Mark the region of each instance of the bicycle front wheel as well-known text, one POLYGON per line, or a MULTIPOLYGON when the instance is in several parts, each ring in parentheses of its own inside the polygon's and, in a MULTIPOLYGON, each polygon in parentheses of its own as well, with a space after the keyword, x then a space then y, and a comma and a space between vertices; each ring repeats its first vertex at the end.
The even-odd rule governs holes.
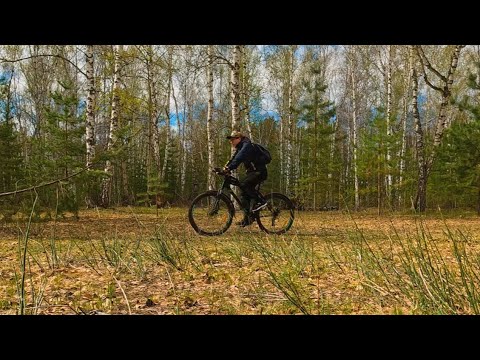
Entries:
POLYGON ((259 226, 262 230, 269 234, 282 234, 288 231, 294 223, 294 203, 286 196, 279 193, 271 193, 263 197, 267 200, 267 205, 256 213, 256 219, 259 226))
POLYGON ((232 203, 226 195, 222 194, 218 195, 218 191, 208 191, 197 196, 193 201, 189 209, 189 221, 194 230, 201 235, 212 236, 223 234, 231 226, 235 211, 232 203))

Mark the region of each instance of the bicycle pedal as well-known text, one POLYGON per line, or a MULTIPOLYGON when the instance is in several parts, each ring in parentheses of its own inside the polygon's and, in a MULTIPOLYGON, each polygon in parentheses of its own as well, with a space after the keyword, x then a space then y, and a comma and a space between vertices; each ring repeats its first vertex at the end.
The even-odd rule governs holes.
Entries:
POLYGON ((256 212, 265 207, 266 205, 267 207, 267 203, 264 203, 259 205, 254 209, 252 209, 252 212, 256 212))

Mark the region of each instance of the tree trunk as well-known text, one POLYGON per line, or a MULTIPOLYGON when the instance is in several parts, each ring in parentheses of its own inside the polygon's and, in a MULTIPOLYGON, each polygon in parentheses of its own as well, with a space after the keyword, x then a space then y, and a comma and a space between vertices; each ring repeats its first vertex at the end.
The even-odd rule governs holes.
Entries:
POLYGON ((387 152, 386 156, 387 164, 387 188, 386 190, 387 198, 391 205, 393 205, 392 192, 392 186, 393 184, 391 170, 391 151, 390 147, 392 112, 392 60, 393 46, 388 44, 387 53, 387 115, 386 121, 387 143, 387 152))
POLYGON ((95 119, 94 115, 95 93, 94 66, 94 52, 93 54, 94 46, 92 45, 87 45, 86 54, 86 64, 87 84, 88 88, 86 116, 86 166, 89 170, 92 164, 92 160, 95 154, 94 141, 95 138, 94 133, 94 127, 95 119))
MULTIPOLYGON (((181 164, 184 148, 183 149, 182 134, 182 125, 181 125, 184 120, 185 119, 181 120, 179 116, 179 112, 178 103, 175 93, 175 88, 176 87, 172 86, 172 97, 174 101, 176 118, 177 122, 177 139, 178 141, 179 151, 177 159, 177 169, 181 169, 178 173, 179 177, 178 175, 177 181, 180 180, 179 183, 181 180, 181 174, 182 162, 181 164)), ((183 190, 181 193, 183 194, 183 190)))
MULTIPOLYGON (((461 45, 455 46, 450 61, 450 65, 447 76, 443 76, 438 70, 433 67, 425 55, 421 46, 415 46, 416 52, 420 61, 424 79, 427 85, 433 89, 441 93, 441 102, 436 124, 433 140, 433 147, 428 158, 425 154, 425 150, 423 145, 424 137, 423 132, 417 132, 417 142, 421 135, 422 148, 422 152, 419 157, 419 173, 418 186, 415 205, 419 211, 424 212, 426 208, 426 190, 429 174, 436 158, 437 152, 440 146, 446 125, 446 110, 450 100, 454 74, 456 71, 461 50, 465 46, 461 45), (440 87, 435 85, 429 80, 427 73, 427 69, 437 77, 441 83, 440 87)), ((418 110, 417 98, 418 86, 418 80, 416 76, 416 71, 414 68, 414 78, 412 79, 416 84, 414 82, 414 97, 413 108, 416 125, 421 126, 418 110)))
MULTIPOLYGON (((428 175, 425 156, 424 139, 424 135, 419 113, 418 108, 418 78, 414 63, 412 61, 412 69, 411 73, 412 81, 412 107, 415 127, 416 139, 416 151, 418 167, 418 173, 417 192, 413 207, 420 212, 424 212, 426 208, 426 187, 428 175)), ((411 52, 411 57, 414 55, 411 52)))
MULTIPOLYGON (((242 45, 235 45, 233 51, 232 57, 231 74, 231 101, 232 123, 232 130, 241 131, 240 105, 240 68, 242 52, 242 45)), ((235 154, 235 148, 231 147, 231 155, 235 154)), ((233 189, 237 194, 238 188, 233 189)), ((236 172, 233 173, 236 175, 236 172)))
POLYGON ((288 105, 287 114, 286 137, 286 191, 288 192, 290 189, 292 181, 295 182, 294 177, 293 147, 294 128, 293 99, 293 81, 295 58, 296 45, 291 45, 288 60, 288 105))
POLYGON ((246 49, 244 48, 242 79, 243 78, 242 84, 243 104, 243 109, 245 118, 245 122, 247 135, 251 141, 254 141, 250 120, 250 106, 249 108, 251 81, 250 76, 248 72, 248 59, 246 53, 246 49))
MULTIPOLYGON (((91 171, 92 161, 95 155, 95 136, 94 132, 95 116, 94 112, 95 100, 95 90, 94 67, 94 45, 87 45, 86 50, 86 72, 88 93, 87 97, 86 114, 86 163, 87 171, 91 171)), ((92 194, 87 193, 85 199, 87 208, 93 207, 92 194)))
MULTIPOLYGON (((120 54, 122 50, 122 45, 116 45, 114 48, 114 56, 115 60, 114 67, 114 76, 112 104, 110 122, 110 128, 107 146, 107 152, 111 153, 116 143, 117 138, 116 135, 118 124, 119 89, 120 87, 120 54)), ((107 159, 104 171, 107 176, 102 183, 102 192, 101 196, 102 206, 106 208, 110 205, 111 197, 112 180, 114 168, 111 160, 107 159)))
POLYGON ((215 180, 214 175, 212 171, 214 167, 214 145, 213 122, 214 99, 213 94, 213 81, 214 83, 213 74, 214 60, 213 45, 208 45, 208 52, 209 62, 207 72, 208 105, 207 110, 207 133, 208 155, 208 161, 207 182, 209 190, 214 189, 215 185, 215 180))
POLYGON ((358 131, 357 124, 357 98, 356 81, 355 72, 354 61, 352 58, 351 63, 352 101, 352 108, 353 106, 352 115, 352 136, 353 158, 354 182, 354 196, 355 202, 354 207, 355 211, 358 211, 360 206, 359 189, 358 167, 357 160, 357 150, 358 142, 357 135, 358 131))
POLYGON ((182 145, 182 159, 181 164, 182 162, 181 171, 181 190, 183 194, 185 190, 186 179, 187 161, 187 154, 186 147, 187 143, 186 134, 186 126, 189 114, 187 112, 187 106, 189 109, 189 105, 187 99, 187 85, 185 82, 184 95, 184 106, 183 110, 182 133, 181 139, 182 145))
POLYGON ((240 83, 240 77, 239 79, 240 72, 241 52, 242 50, 241 45, 235 45, 233 51, 232 61, 231 78, 231 101, 232 123, 232 130, 241 131, 240 106, 240 91, 239 87, 240 83))
POLYGON ((166 181, 167 175, 168 167, 171 143, 170 115, 170 97, 172 85, 172 81, 173 73, 172 69, 173 65, 173 45, 168 45, 168 84, 166 100, 165 104, 166 128, 166 142, 165 147, 164 160, 162 172, 162 181, 166 181))
MULTIPOLYGON (((408 64, 405 75, 404 89, 403 104, 403 110, 402 127, 401 148, 399 156, 400 161, 399 166, 399 174, 398 185, 403 188, 403 178, 405 170, 406 159, 407 131, 407 127, 408 109, 409 99, 411 95, 411 81, 412 77, 411 72, 412 65, 411 61, 412 61, 411 57, 409 56, 408 64)), ((398 202, 399 206, 402 206, 403 197, 403 193, 400 188, 398 194, 398 202)))

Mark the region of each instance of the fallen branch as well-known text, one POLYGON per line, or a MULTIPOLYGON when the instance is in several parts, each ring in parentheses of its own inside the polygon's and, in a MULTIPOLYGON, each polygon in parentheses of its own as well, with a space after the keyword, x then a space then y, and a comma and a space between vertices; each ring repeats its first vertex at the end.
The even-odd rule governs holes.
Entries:
POLYGON ((68 179, 78 175, 88 169, 87 167, 86 167, 74 173, 63 178, 43 183, 39 185, 35 185, 31 187, 19 190, 12 191, 10 192, 0 193, 0 197, 11 195, 15 195, 21 193, 30 191, 57 183, 68 179))

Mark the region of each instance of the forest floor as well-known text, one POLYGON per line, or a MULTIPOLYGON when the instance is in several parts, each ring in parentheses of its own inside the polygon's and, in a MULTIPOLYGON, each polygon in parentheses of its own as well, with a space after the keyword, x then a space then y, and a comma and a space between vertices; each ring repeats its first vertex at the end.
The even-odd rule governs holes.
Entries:
POLYGON ((127 207, 112 209, 82 210, 79 219, 69 217, 55 221, 32 223, 29 229, 26 220, 10 223, 0 223, 0 314, 278 314, 476 314, 480 312, 480 252, 480 220, 473 211, 444 214, 434 212, 425 215, 399 214, 377 215, 373 210, 347 214, 340 211, 316 212, 297 212, 293 227, 287 234, 276 236, 264 234, 255 223, 246 229, 233 226, 222 236, 207 237, 196 235, 188 221, 186 208, 159 209, 127 207))

